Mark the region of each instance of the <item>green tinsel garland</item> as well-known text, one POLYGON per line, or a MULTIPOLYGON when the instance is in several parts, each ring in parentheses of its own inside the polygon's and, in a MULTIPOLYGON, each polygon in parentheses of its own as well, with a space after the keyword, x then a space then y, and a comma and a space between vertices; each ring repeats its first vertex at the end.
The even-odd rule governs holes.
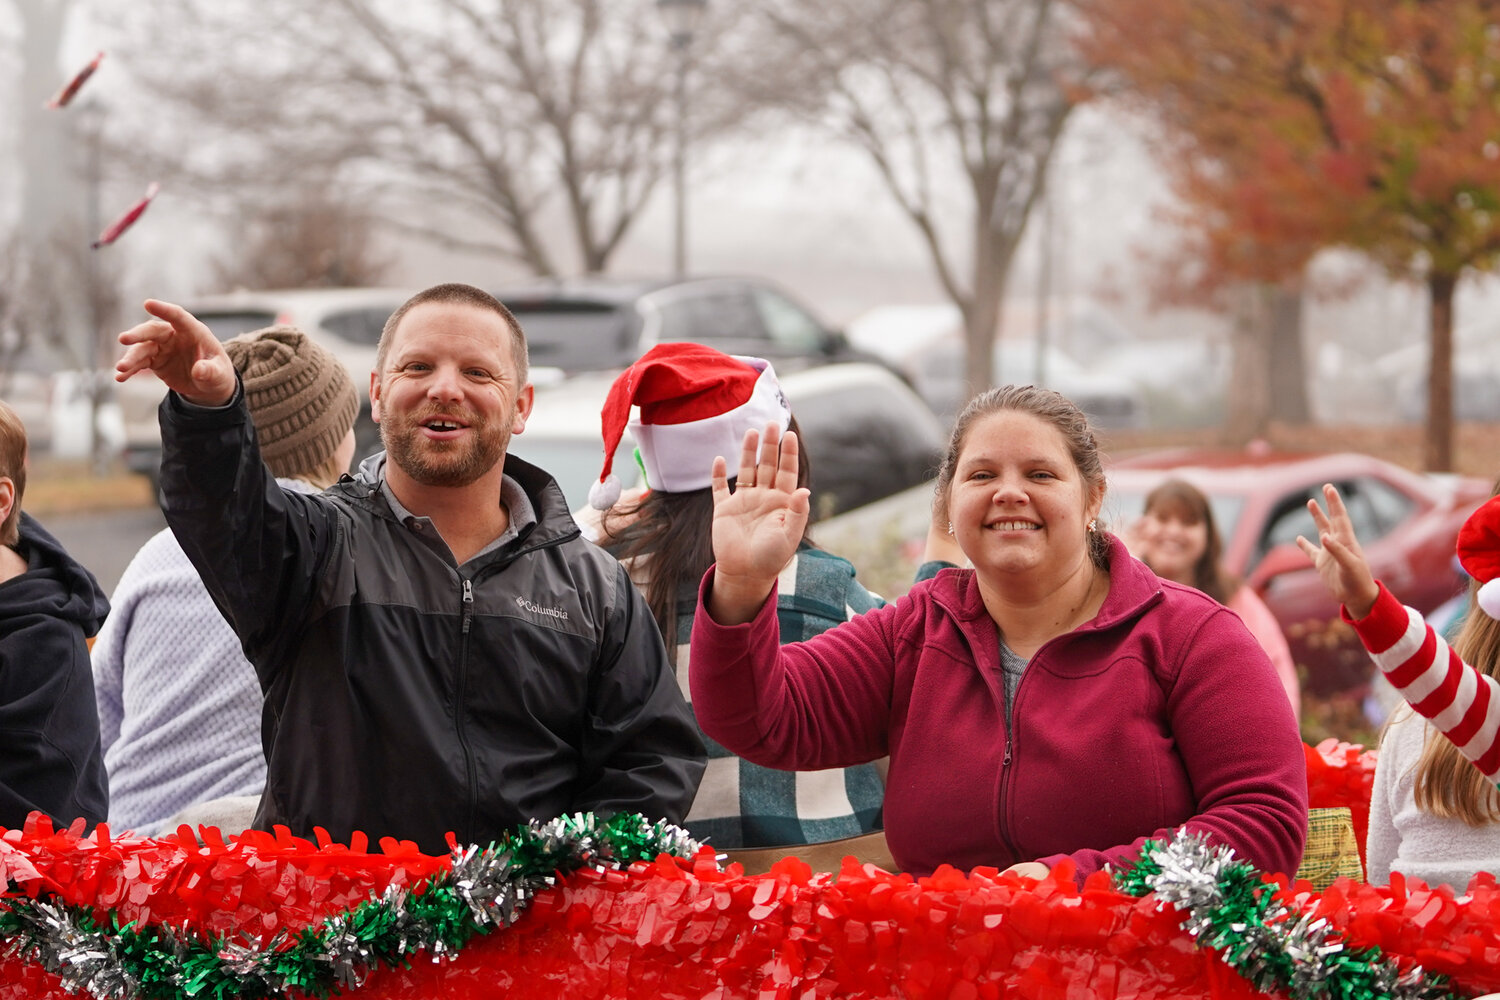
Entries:
MULTIPOLYGON (((188 1000, 192 998, 274 1000, 293 988, 317 997, 362 985, 372 968, 402 966, 410 955, 425 950, 436 959, 452 957, 474 936, 513 923, 537 891, 553 884, 554 876, 587 866, 622 867, 663 854, 690 858, 701 846, 679 828, 631 814, 601 822, 587 813, 530 825, 487 849, 472 847, 455 851, 451 868, 412 890, 390 887, 381 895, 292 936, 278 936, 266 944, 201 939, 185 929, 121 924, 115 915, 102 925, 88 908, 12 897, 0 904, 0 952, 38 964, 61 977, 64 988, 102 1000, 188 1000)), ((1183 913, 1183 928, 1263 992, 1285 991, 1293 1000, 1455 1000, 1444 978, 1413 967, 1404 974, 1376 948, 1352 949, 1336 938, 1325 920, 1313 920, 1280 903, 1252 865, 1235 861, 1231 848, 1209 846, 1201 837, 1180 830, 1171 842, 1147 841, 1135 866, 1112 874, 1118 891, 1137 897, 1155 893, 1159 906, 1171 905, 1183 913)))
POLYGON ((1235 860, 1233 850, 1224 846, 1210 847, 1201 836, 1180 829, 1171 841, 1147 840, 1134 867, 1111 873, 1117 890, 1136 897, 1155 893, 1159 908, 1171 904, 1184 914, 1183 927, 1201 946, 1216 950, 1226 962, 1261 992, 1285 991, 1292 1000, 1452 1000, 1457 996, 1446 989, 1446 976, 1426 976, 1419 965, 1404 973, 1377 948, 1351 949, 1334 935, 1327 921, 1299 913, 1274 899, 1274 886, 1268 885, 1253 866, 1235 860))
POLYGON ((412 889, 393 887, 346 913, 336 915, 291 937, 279 934, 267 944, 202 939, 187 930, 119 923, 117 915, 101 925, 88 908, 18 897, 0 901, 0 952, 35 963, 60 976, 65 989, 101 1000, 187 1000, 193 998, 272 1000, 292 989, 317 997, 361 985, 373 968, 402 966, 413 953, 426 950, 436 959, 452 957, 475 935, 514 923, 536 892, 553 884, 555 873, 566 874, 585 866, 623 867, 664 853, 689 859, 701 846, 679 827, 625 813, 601 822, 591 814, 574 814, 544 824, 535 822, 486 849, 471 847, 454 851, 452 867, 412 889))

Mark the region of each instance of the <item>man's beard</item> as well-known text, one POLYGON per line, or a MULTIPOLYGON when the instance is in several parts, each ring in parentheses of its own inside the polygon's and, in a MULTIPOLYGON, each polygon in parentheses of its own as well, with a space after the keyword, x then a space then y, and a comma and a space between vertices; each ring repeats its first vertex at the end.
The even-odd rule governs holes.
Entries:
POLYGON ((381 422, 381 435, 389 459, 416 483, 436 487, 461 487, 471 485, 503 459, 510 437, 509 420, 499 421, 495 426, 478 414, 447 414, 462 417, 470 432, 460 441, 432 441, 422 434, 422 423, 438 414, 434 411, 397 417, 386 416, 381 422))

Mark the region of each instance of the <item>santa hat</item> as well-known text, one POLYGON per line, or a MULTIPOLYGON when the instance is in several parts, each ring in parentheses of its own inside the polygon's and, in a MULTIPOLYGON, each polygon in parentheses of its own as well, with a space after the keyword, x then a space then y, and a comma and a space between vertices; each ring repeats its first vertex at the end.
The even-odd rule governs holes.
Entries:
POLYGON ((786 430, 791 412, 770 363, 760 358, 731 356, 704 345, 677 342, 656 345, 612 383, 601 412, 605 459, 599 480, 590 490, 590 506, 606 510, 618 500, 621 485, 611 466, 628 419, 637 444, 649 488, 668 492, 685 492, 710 486, 713 458, 723 456, 732 464, 738 459, 746 430, 762 430, 771 422, 786 430), (639 417, 630 417, 632 406, 639 407, 639 417))
POLYGON ((1468 519, 1459 531, 1456 549, 1459 560, 1465 572, 1481 585, 1476 596, 1479 607, 1492 618, 1500 619, 1500 496, 1496 496, 1480 506, 1468 519))

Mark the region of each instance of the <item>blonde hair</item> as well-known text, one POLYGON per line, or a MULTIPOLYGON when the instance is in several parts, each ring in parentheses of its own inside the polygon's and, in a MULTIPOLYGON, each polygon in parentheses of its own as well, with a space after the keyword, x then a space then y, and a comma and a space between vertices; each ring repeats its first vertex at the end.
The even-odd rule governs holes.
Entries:
POLYGON ((0 522, 0 545, 13 546, 19 539, 19 520, 26 481, 27 436, 23 423, 12 408, 0 400, 0 477, 11 478, 15 489, 14 503, 6 518, 0 522))
MULTIPOLYGON (((1456 745, 1429 725, 1423 749, 1415 766, 1415 803, 1418 809, 1438 818, 1456 818, 1476 828, 1500 820, 1500 790, 1462 754, 1456 745)), ((1479 609, 1475 600, 1479 584, 1471 581, 1468 606, 1464 622, 1453 644, 1454 652, 1483 674, 1500 679, 1500 622, 1479 609)))
POLYGON ((325 490, 338 481, 348 470, 347 466, 340 463, 340 456, 335 454, 327 456, 316 468, 296 474, 293 478, 298 478, 314 486, 320 490, 325 490))
MULTIPOLYGON (((1452 741, 1439 735, 1429 723, 1423 750, 1415 767, 1414 801, 1418 809, 1439 818, 1457 818, 1472 826, 1482 826, 1500 819, 1500 790, 1469 761, 1452 741)), ((1463 625, 1452 645, 1453 651, 1482 674, 1500 679, 1500 623, 1478 607, 1477 597, 1480 581, 1471 580, 1463 625)), ((1500 479, 1492 487, 1491 496, 1500 495, 1500 479)))

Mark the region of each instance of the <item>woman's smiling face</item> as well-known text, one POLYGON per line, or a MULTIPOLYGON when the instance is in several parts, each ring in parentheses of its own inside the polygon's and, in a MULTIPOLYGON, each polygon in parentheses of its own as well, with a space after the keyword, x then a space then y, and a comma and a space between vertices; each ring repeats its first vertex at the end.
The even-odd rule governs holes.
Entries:
POLYGON ((977 572, 994 580, 1018 573, 1047 575, 1072 573, 1089 560, 1087 524, 1098 514, 1104 491, 1091 489, 1077 468, 1062 432, 1041 418, 1016 410, 999 410, 976 419, 966 434, 948 494, 948 508, 955 538, 977 572))
POLYGON ((1141 529, 1145 542, 1144 561, 1161 577, 1194 586, 1198 563, 1208 550, 1208 528, 1206 522, 1182 502, 1169 499, 1158 502, 1145 512, 1141 529))

